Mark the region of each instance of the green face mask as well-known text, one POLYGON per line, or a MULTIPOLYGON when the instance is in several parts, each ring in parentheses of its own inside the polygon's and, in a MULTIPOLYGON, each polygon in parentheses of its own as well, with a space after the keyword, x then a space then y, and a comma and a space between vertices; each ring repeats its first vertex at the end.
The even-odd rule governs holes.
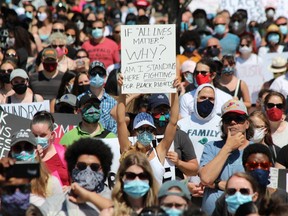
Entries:
POLYGON ((101 111, 102 110, 98 109, 92 105, 87 107, 86 107, 82 109, 82 117, 85 122, 90 123, 97 123, 99 121, 101 113, 101 111))

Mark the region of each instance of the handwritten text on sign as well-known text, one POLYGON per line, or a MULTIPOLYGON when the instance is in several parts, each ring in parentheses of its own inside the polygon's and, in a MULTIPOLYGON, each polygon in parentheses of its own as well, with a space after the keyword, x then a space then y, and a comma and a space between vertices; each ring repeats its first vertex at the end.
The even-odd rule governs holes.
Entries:
POLYGON ((176 62, 175 29, 175 25, 136 25, 132 26, 121 26, 121 45, 122 49, 121 54, 122 67, 121 71, 124 77, 124 83, 122 87, 122 93, 168 93, 175 92, 173 85, 173 81, 176 77, 176 62))

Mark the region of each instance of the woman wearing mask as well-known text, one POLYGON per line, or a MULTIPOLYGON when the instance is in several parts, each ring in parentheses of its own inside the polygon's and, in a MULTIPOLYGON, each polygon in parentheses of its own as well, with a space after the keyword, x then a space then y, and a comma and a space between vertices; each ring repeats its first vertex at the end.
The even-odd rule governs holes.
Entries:
POLYGON ((181 47, 185 50, 179 56, 178 54, 176 58, 177 76, 181 75, 180 74, 180 70, 183 63, 185 61, 189 59, 197 63, 201 58, 201 57, 199 54, 197 49, 198 49, 201 43, 200 37, 198 33, 195 31, 188 31, 184 32, 180 39, 180 43, 181 47))
POLYGON ((37 17, 38 21, 37 25, 33 26, 31 31, 35 39, 36 45, 37 43, 37 49, 39 53, 43 48, 44 48, 47 46, 47 42, 50 35, 52 31, 52 12, 49 7, 45 6, 40 6, 38 9, 37 13, 37 17))
POLYGON ((85 73, 78 73, 75 78, 72 90, 72 94, 73 94, 77 96, 88 91, 89 91, 90 87, 90 81, 88 75, 85 73))
POLYGON ((0 104, 2 103, 6 103, 6 97, 10 96, 15 93, 14 92, 10 83, 10 75, 16 66, 15 63, 9 60, 7 60, 3 62, 0 67, 0 104))
MULTIPOLYGON (((171 106, 171 116, 168 124, 164 133, 164 137, 154 149, 152 144, 152 140, 155 139, 156 129, 153 118, 151 115, 145 112, 142 112, 136 115, 133 122, 133 129, 136 133, 137 139, 135 145, 131 145, 131 143, 128 138, 129 131, 128 131, 125 119, 126 99, 126 94, 120 94, 117 109, 117 124, 118 138, 120 146, 120 151, 123 157, 129 152, 139 151, 145 154, 149 161, 154 172, 155 177, 160 185, 162 182, 163 176, 165 172, 164 163, 167 154, 172 142, 173 142, 176 131, 178 116, 179 103, 178 102, 178 93, 173 93, 171 96, 172 105, 171 106)), ((118 83, 121 87, 123 83, 123 77, 119 74, 118 83)), ((174 82, 173 87, 179 87, 179 80, 176 79, 174 82)))
POLYGON ((278 26, 274 24, 271 24, 267 29, 266 36, 265 34, 265 39, 266 45, 259 48, 258 54, 260 57, 267 53, 271 53, 274 52, 278 53, 282 53, 284 49, 284 47, 285 46, 281 45, 283 38, 283 37, 278 26))
POLYGON ((272 160, 273 164, 275 164, 277 156, 280 150, 280 148, 274 144, 272 139, 270 125, 269 121, 265 115, 262 111, 253 111, 249 116, 250 122, 253 124, 254 128, 254 135, 251 141, 255 143, 259 143, 263 144, 268 147, 271 153, 273 161, 272 160))
POLYGON ((12 135, 11 144, 11 149, 9 153, 9 156, 17 161, 27 161, 36 162, 36 161, 40 163, 40 177, 36 178, 31 181, 31 186, 30 203, 40 207, 44 203, 46 198, 58 194, 62 194, 62 188, 57 178, 49 174, 49 172, 39 156, 37 150, 37 144, 34 135, 30 132, 25 131, 21 130, 12 135))
MULTIPOLYGON (((65 30, 67 38, 67 46, 69 50, 70 47, 73 48, 75 51, 81 48, 81 44, 82 44, 79 37, 80 35, 80 31, 75 23, 71 22, 70 22, 65 25, 65 30)), ((70 55, 72 56, 68 56, 73 59, 75 56, 70 55)), ((75 52, 74 54, 76 54, 75 52)))
POLYGON ((88 52, 84 49, 80 48, 82 49, 78 49, 76 53, 75 60, 74 58, 75 63, 76 67, 75 65, 75 70, 80 73, 88 73, 90 62, 89 56, 88 52))
POLYGON ((259 191, 258 186, 256 181, 251 175, 244 173, 239 172, 234 174, 228 179, 228 180, 226 184, 225 190, 223 195, 217 200, 215 209, 212 215, 213 216, 226 216, 235 215, 236 211, 240 205, 241 205, 248 202, 256 202, 259 198, 259 191))
POLYGON ((117 173, 116 178, 115 184, 112 193, 113 208, 105 209, 100 213, 100 216, 109 216, 116 215, 118 216, 135 215, 139 214, 144 207, 153 206, 157 205, 157 198, 158 186, 157 182, 154 177, 152 168, 151 168, 150 164, 145 155, 139 152, 134 152, 129 154, 120 162, 120 166, 117 173))
POLYGON ((272 135, 273 143, 281 148, 286 145, 287 145, 288 135, 288 123, 283 119, 285 119, 286 101, 285 97, 280 93, 278 92, 270 92, 265 98, 264 103, 264 107, 265 111, 270 123, 271 135, 272 135))
POLYGON ((62 185, 69 185, 69 179, 68 175, 66 162, 64 158, 65 148, 61 145, 54 142, 55 138, 54 125, 54 119, 50 112, 44 111, 40 111, 35 114, 31 122, 30 128, 36 139, 39 154, 41 158, 47 167, 51 174, 58 178, 62 185))
POLYGON ((26 72, 22 69, 14 69, 10 75, 10 82, 15 93, 13 95, 9 96, 5 99, 7 104, 16 103, 26 103, 39 102, 43 101, 43 97, 41 95, 35 94, 32 91, 28 86, 29 78, 26 72))
POLYGON ((74 12, 74 14, 71 20, 71 21, 75 23, 80 33, 79 36, 80 42, 82 43, 87 40, 89 39, 87 35, 86 28, 85 24, 86 20, 83 14, 82 13, 74 12))
POLYGON ((216 87, 229 94, 233 97, 238 100, 242 100, 247 108, 251 107, 251 102, 248 87, 246 83, 242 80, 239 80, 235 75, 235 61, 234 56, 229 55, 225 55, 224 57, 223 55, 222 61, 223 65, 220 78, 217 80, 217 84, 216 87))

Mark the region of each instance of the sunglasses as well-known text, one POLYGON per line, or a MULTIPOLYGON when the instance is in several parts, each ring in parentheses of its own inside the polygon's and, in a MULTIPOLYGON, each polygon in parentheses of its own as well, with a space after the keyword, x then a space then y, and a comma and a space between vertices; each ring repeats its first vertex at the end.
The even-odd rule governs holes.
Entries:
POLYGON ((12 69, 8 69, 6 70, 2 69, 1 68, 0 73, 6 73, 4 74, 9 73, 9 74, 14 70, 12 69))
POLYGON ((18 144, 17 146, 17 144, 12 147, 12 151, 16 153, 19 153, 23 151, 30 152, 34 151, 34 146, 31 144, 26 142, 23 144, 18 144))
POLYGON ((276 104, 272 103, 267 103, 267 108, 270 109, 275 107, 275 106, 279 109, 283 109, 283 104, 281 103, 276 104))
POLYGON ((76 56, 76 59, 89 58, 86 56, 76 56))
POLYGON ((243 124, 247 119, 248 118, 244 115, 234 115, 232 116, 225 116, 222 120, 224 124, 228 124, 232 122, 233 121, 237 123, 238 124, 243 124))
MULTIPOLYGON (((238 190, 235 188, 227 188, 226 193, 228 196, 231 196, 235 194, 238 190)), ((250 194, 250 190, 247 188, 240 188, 239 191, 242 195, 248 195, 250 194)))
POLYGON ((164 113, 164 112, 160 113, 154 113, 153 116, 155 119, 160 119, 162 115, 163 117, 164 115, 165 119, 166 119, 170 118, 170 113, 168 112, 164 113))
POLYGON ((226 25, 226 23, 219 23, 215 24, 215 26, 220 25, 226 25))
POLYGON ((146 131, 147 132, 153 133, 155 129, 151 127, 147 127, 143 128, 139 127, 141 128, 136 129, 137 132, 141 134, 142 133, 146 131))
POLYGON ((93 30, 98 29, 103 29, 103 27, 94 27, 92 28, 93 30))
POLYGON ((103 77, 107 74, 106 73, 104 70, 100 70, 96 71, 97 70, 93 70, 88 73, 92 76, 96 76, 97 74, 101 77, 103 77))
POLYGON ((65 30, 63 29, 55 29, 57 28, 53 29, 52 30, 53 33, 58 32, 64 33, 65 30))
POLYGON ((1 187, 2 194, 5 194, 10 195, 14 194, 17 189, 21 192, 24 193, 30 193, 31 191, 31 185, 29 184, 23 184, 19 185, 10 185, 1 187))
POLYGON ((283 23, 281 24, 277 24, 278 27, 282 26, 286 26, 287 24, 288 23, 283 23))
POLYGON ((57 47, 62 48, 66 45, 61 44, 63 45, 52 45, 51 44, 52 48, 56 49, 57 47))
POLYGON ((127 180, 133 180, 137 177, 141 180, 149 180, 149 176, 148 173, 144 172, 138 173, 138 174, 131 172, 125 172, 124 174, 127 180))
POLYGON ((92 170, 96 172, 99 170, 100 166, 100 164, 96 163, 92 163, 89 165, 84 162, 77 162, 76 167, 80 170, 85 170, 87 167, 88 165, 91 169, 92 170))
POLYGON ((244 46, 249 47, 249 44, 240 44, 240 47, 246 47, 244 46))
POLYGON ((209 73, 211 72, 207 71, 201 71, 195 70, 195 74, 198 75, 199 73, 203 75, 204 76, 205 76, 209 73))
POLYGON ((213 46, 208 46, 207 49, 218 48, 217 45, 211 45, 213 46))
POLYGON ((254 161, 252 162, 248 162, 244 165, 250 170, 254 170, 260 167, 261 169, 265 170, 269 170, 271 166, 271 163, 269 162, 258 162, 254 161))
POLYGON ((8 57, 17 57, 17 54, 15 53, 5 53, 5 56, 8 57))
POLYGON ((188 204, 174 203, 163 203, 160 205, 166 208, 171 208, 176 207, 174 208, 180 209, 186 206, 188 204))
POLYGON ((120 34, 121 31, 114 31, 115 34, 120 34))

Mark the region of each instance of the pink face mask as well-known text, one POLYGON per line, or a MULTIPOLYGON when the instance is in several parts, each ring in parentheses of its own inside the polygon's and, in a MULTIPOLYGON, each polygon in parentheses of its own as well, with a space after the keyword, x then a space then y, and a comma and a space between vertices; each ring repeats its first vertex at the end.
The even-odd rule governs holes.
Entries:
POLYGON ((58 58, 63 56, 64 54, 65 56, 65 53, 64 49, 66 48, 62 48, 58 47, 55 49, 57 53, 57 56, 58 58))

